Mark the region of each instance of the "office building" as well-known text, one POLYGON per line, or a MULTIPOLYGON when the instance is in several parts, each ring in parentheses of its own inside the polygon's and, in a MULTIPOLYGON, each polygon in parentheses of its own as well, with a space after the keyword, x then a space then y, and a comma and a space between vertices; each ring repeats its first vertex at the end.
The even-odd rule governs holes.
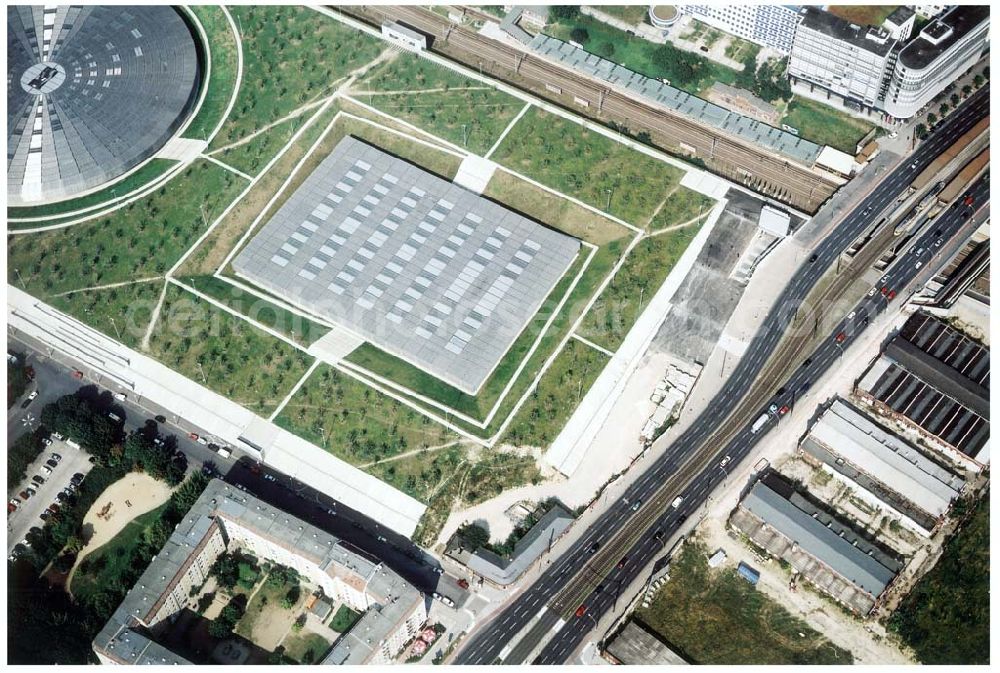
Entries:
POLYGON ((775 50, 784 55, 790 53, 798 20, 799 5, 760 5, 720 4, 718 5, 685 5, 679 6, 680 11, 690 15, 702 22, 736 36, 775 50))

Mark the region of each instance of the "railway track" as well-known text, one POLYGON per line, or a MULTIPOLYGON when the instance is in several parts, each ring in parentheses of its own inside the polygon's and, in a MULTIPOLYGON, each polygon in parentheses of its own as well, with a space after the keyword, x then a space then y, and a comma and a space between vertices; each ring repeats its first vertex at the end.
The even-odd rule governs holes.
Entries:
POLYGON ((622 123, 632 131, 647 130, 668 150, 683 153, 685 146, 694 149, 695 156, 724 177, 808 212, 814 212, 839 186, 837 182, 807 167, 779 157, 752 144, 691 120, 670 110, 636 100, 601 82, 451 23, 448 19, 418 7, 380 6, 330 8, 370 24, 379 25, 385 20, 400 20, 433 37, 432 49, 469 67, 522 88, 529 88, 533 93, 579 113, 579 100, 586 101, 585 111, 596 110, 596 116, 622 123))

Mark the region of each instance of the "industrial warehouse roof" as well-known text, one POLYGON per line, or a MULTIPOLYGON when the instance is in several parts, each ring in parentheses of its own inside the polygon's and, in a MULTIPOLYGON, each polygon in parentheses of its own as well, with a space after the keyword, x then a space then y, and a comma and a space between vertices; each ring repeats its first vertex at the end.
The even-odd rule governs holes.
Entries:
POLYGON ((530 43, 530 48, 535 52, 575 70, 618 86, 655 104, 668 108, 692 119, 719 129, 729 134, 810 167, 820 154, 821 146, 798 136, 731 111, 657 80, 642 75, 566 42, 539 33, 530 43))
POLYGON ((808 437, 815 439, 837 456, 865 474, 901 496, 924 512, 935 518, 942 516, 947 510, 952 500, 958 496, 965 483, 963 479, 926 457, 913 446, 883 429, 843 401, 837 400, 810 429, 808 437))
POLYGON ((191 32, 177 11, 167 6, 24 6, 8 7, 8 198, 12 204, 52 201, 88 191, 118 177, 154 154, 184 122, 197 99, 199 76, 197 48, 191 32))
POLYGON ((791 493, 781 494, 763 480, 755 484, 741 505, 784 536, 796 543, 799 548, 873 596, 879 596, 893 579, 898 568, 891 569, 876 559, 877 549, 831 516, 806 502, 803 498, 791 499, 791 493))
POLYGON ((985 21, 989 21, 989 4, 981 5, 961 5, 952 7, 936 18, 922 30, 919 36, 910 42, 900 51, 899 60, 906 68, 921 69, 925 68, 985 21))
POLYGON ((343 543, 336 537, 220 480, 213 479, 128 593, 94 641, 95 648, 126 663, 188 663, 134 628, 137 621, 147 625, 147 617, 158 601, 171 587, 173 581, 217 521, 225 528, 227 520, 296 554, 326 572, 358 576, 375 606, 352 629, 362 628, 373 642, 379 642, 412 610, 416 602, 424 600, 422 594, 392 570, 343 543))
POLYGON ((471 192, 356 139, 347 137, 330 153, 236 258, 233 265, 240 275, 299 306, 355 332, 376 345, 468 393, 475 394, 574 259, 580 246, 577 240, 544 227, 471 192))
POLYGON ((911 316, 901 328, 899 336, 908 341, 925 353, 949 367, 962 386, 981 386, 988 394, 990 377, 990 350, 939 319, 920 310, 911 316))

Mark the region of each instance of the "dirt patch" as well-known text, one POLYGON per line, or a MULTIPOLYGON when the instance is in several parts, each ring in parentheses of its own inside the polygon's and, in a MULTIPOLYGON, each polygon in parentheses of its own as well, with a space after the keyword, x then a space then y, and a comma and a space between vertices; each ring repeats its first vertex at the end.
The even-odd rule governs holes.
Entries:
POLYGON ((166 503, 170 496, 172 490, 165 482, 157 480, 145 473, 133 472, 108 487, 83 518, 83 528, 87 543, 78 557, 77 564, 87 555, 111 540, 132 520, 166 503))

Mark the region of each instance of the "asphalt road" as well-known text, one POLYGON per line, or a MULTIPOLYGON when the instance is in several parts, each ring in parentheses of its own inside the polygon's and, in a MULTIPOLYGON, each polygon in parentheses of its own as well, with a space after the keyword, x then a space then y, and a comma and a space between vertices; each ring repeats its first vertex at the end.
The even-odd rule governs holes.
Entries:
MULTIPOLYGON (((564 663, 601 616, 616 603, 618 590, 629 585, 680 525, 703 503, 711 489, 726 477, 718 465, 727 454, 735 467, 764 433, 752 435, 748 423, 721 451, 716 447, 703 448, 704 443, 747 394, 786 331, 802 301, 848 245, 885 210, 894 204, 896 196, 940 153, 989 112, 989 88, 988 84, 955 113, 902 164, 886 176, 815 249, 816 261, 804 263, 790 279, 741 360, 720 391, 699 417, 629 489, 624 497, 633 504, 638 498, 647 504, 636 512, 621 500, 612 506, 529 587, 467 642, 454 661, 460 664, 490 664, 502 659, 503 663, 522 663, 552 629, 559 629, 532 663, 564 663), (663 500, 662 486, 670 479, 704 457, 712 457, 681 491, 668 494, 684 498, 677 507, 657 507, 656 499, 663 500), (544 606, 549 606, 541 620, 550 627, 536 626, 508 653, 509 644, 544 606), (635 542, 624 549, 610 543, 624 530, 634 533, 635 542), (572 616, 578 604, 587 606, 584 617, 572 616), (590 552, 595 543, 606 547, 595 554, 590 552), (594 588, 603 583, 602 592, 594 588)), ((779 405, 789 401, 804 381, 814 381, 865 326, 864 316, 885 308, 887 299, 878 291, 874 297, 866 297, 850 325, 841 325, 832 333, 846 332, 844 344, 838 346, 832 338, 817 349, 809 366, 789 362, 792 372, 785 398, 774 400, 779 405)), ((884 282, 903 288, 905 276, 917 273, 907 256, 893 267, 884 282)), ((960 210, 953 209, 941 218, 942 239, 953 236, 962 223, 960 210)), ((988 200, 988 181, 978 183, 979 204, 988 200)), ((927 256, 937 250, 924 245, 927 256)))

